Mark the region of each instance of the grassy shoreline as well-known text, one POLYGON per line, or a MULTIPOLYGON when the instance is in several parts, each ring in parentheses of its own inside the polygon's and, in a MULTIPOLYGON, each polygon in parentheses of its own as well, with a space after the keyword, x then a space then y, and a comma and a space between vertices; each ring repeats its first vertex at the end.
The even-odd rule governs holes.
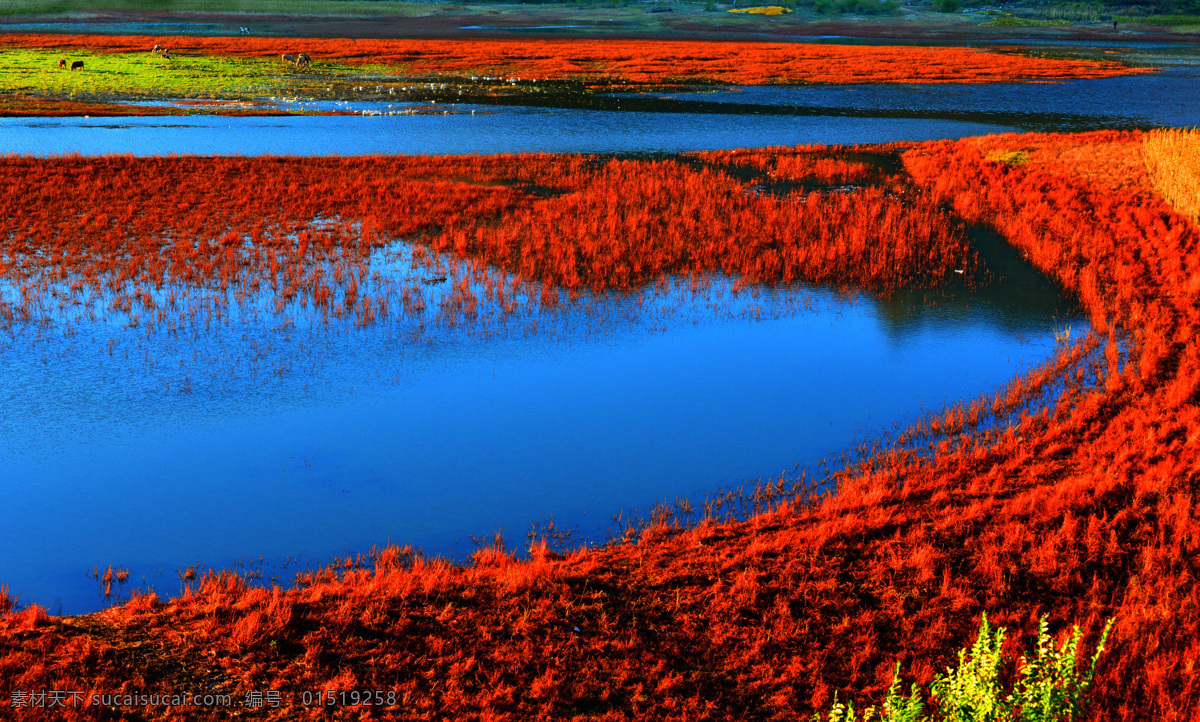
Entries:
MULTIPOLYGON (((536 542, 523 562, 501 547, 480 549, 471 565, 457 566, 394 547, 363 564, 350 563, 307 575, 293 589, 255 589, 235 574, 207 575, 177 600, 140 595, 123 606, 78 618, 53 618, 37 607, 0 616, 0 677, 13 689, 204 690, 232 694, 240 705, 212 715, 294 719, 326 713, 302 702, 303 691, 387 689, 410 718, 474 717, 496 719, 797 719, 840 698, 880 698, 898 659, 914 681, 925 685, 970 638, 980 613, 1013 630, 1016 643, 1028 648, 1038 617, 1048 613, 1052 631, 1079 623, 1093 635, 1114 616, 1110 656, 1096 677, 1094 720, 1190 719, 1200 707, 1200 691, 1187 661, 1200 653, 1200 520, 1195 503, 1200 477, 1200 345, 1200 284, 1191 261, 1200 232, 1159 197, 1142 159, 1145 133, 1098 132, 1076 135, 1008 135, 916 144, 901 154, 905 175, 966 220, 995 226, 1039 267, 1082 298, 1096 332, 1093 354, 1078 344, 1001 395, 949 410, 908 435, 929 447, 893 447, 836 476, 836 492, 787 500, 742 522, 709 519, 685 528, 660 517, 618 543, 559 556, 536 542), (240 703, 246 693, 271 689, 295 695, 296 707, 250 710, 240 703), (1037 389, 1060 383, 1064 389, 1049 412, 1021 413, 1021 401, 1037 389), (1013 411, 1008 425, 979 427, 981 413, 1013 411)), ((169 718, 169 708, 136 709, 143 718, 169 718)))
MULTIPOLYGON (((1109 60, 1088 60, 958 48, 885 46, 757 44, 709 41, 551 40, 361 40, 306 38, 221 38, 189 36, 0 34, 0 113, 7 115, 70 114, 72 103, 90 104, 76 114, 153 114, 154 108, 129 109, 121 101, 161 99, 214 99, 249 102, 276 95, 309 99, 432 100, 468 103, 469 99, 583 99, 616 88, 633 91, 675 86, 859 83, 982 83, 1100 77, 1151 72, 1109 60), (303 48, 314 61, 300 68, 279 58, 303 48), (170 60, 148 51, 157 44, 171 50, 170 60), (64 70, 59 64, 83 63, 82 72, 64 70)), ((276 114, 289 111, 264 106, 261 113, 276 114)), ((252 106, 235 111, 241 114, 258 112, 252 106)), ((168 107, 164 115, 187 111, 168 107)))

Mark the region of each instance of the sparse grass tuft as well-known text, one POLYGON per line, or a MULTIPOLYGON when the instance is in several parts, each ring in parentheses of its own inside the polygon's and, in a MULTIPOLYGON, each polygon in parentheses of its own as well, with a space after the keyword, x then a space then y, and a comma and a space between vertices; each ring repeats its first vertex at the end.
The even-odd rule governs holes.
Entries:
POLYGON ((1004 13, 986 22, 980 23, 981 26, 992 27, 1007 27, 1011 28, 1020 27, 1058 27, 1072 25, 1071 21, 1063 19, 1038 19, 1019 17, 1008 13, 1004 13))
POLYGON ((1002 150, 998 149, 990 152, 985 155, 985 160, 1002 163, 1014 166, 1020 166, 1025 164, 1029 159, 1029 153, 1019 150, 1002 150))
POLYGON ((1159 15, 1137 16, 1126 16, 1122 15, 1114 16, 1114 21, 1125 23, 1135 23, 1146 25, 1168 27, 1191 27, 1200 26, 1200 14, 1161 14, 1159 15))

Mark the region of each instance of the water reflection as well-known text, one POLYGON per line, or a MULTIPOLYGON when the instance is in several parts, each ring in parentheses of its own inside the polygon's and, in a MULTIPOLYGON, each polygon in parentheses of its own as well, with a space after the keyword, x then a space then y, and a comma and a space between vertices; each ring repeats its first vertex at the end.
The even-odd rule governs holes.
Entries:
POLYGON ((681 496, 697 497, 740 479, 769 475, 810 462, 926 410, 994 389, 1051 354, 1056 344, 1044 306, 983 313, 984 304, 921 306, 920 323, 895 321, 905 300, 872 301, 807 287, 732 293, 728 279, 693 293, 688 284, 634 294, 589 296, 522 316, 482 333, 468 325, 442 329, 426 318, 427 333, 417 340, 396 328, 295 324, 292 342, 271 344, 271 325, 240 321, 180 340, 121 327, 9 328, 0 362, 0 443, 9 509, 0 528, 0 545, 31 552, 0 559, 0 577, 26 599, 77 612, 100 606, 96 584, 83 571, 120 563, 167 594, 179 590, 174 571, 193 563, 225 567, 249 552, 276 559, 305 556, 317 559, 390 541, 417 544, 434 553, 463 553, 469 536, 501 529, 518 542, 533 521, 546 517, 601 534, 613 512, 681 496), (237 364, 266 354, 266 367, 286 362, 286 373, 250 374, 237 364), (190 389, 163 383, 182 374, 194 374, 190 389))
POLYGON ((1155 74, 1039 83, 858 85, 848 86, 747 87, 705 92, 674 93, 657 96, 669 110, 685 105, 713 113, 720 112, 719 105, 727 106, 726 112, 842 115, 847 118, 868 117, 919 117, 952 121, 1005 125, 1029 131, 1064 132, 1100 129, 1161 126, 1186 127, 1200 124, 1200 106, 1178 101, 1193 92, 1200 80, 1200 67, 1194 57, 1187 57, 1155 74))
POLYGON ((1078 330, 1086 327, 1086 318, 1076 299, 1065 293, 1060 286, 1036 270, 1021 254, 992 229, 978 226, 970 230, 971 243, 979 253, 987 270, 986 277, 975 287, 961 285, 936 291, 920 290, 902 290, 887 298, 875 300, 879 315, 889 334, 899 341, 920 329, 933 326, 945 328, 961 325, 967 327, 986 324, 1003 333, 1017 335, 1030 333, 1045 334, 1068 327, 1078 330))
POLYGON ((104 118, 0 118, 0 152, 41 155, 129 153, 135 155, 195 154, 218 155, 493 154, 531 152, 614 153, 655 151, 670 152, 816 143, 844 144, 951 138, 1016 130, 1010 126, 966 121, 893 118, 862 118, 850 123, 845 118, 816 116, 799 121, 793 117, 476 106, 458 105, 447 115, 256 117, 142 117, 104 118))

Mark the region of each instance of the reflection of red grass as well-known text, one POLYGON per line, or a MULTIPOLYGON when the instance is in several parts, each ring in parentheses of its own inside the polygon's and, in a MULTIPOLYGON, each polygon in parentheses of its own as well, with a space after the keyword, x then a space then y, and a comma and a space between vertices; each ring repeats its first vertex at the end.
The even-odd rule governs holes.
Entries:
MULTIPOLYGON (((0 117, 10 116, 29 117, 69 117, 90 116, 94 117, 179 115, 188 113, 186 109, 166 105, 152 106, 138 106, 125 104, 52 99, 27 95, 0 97, 0 117)), ((263 106, 230 107, 221 105, 222 101, 182 101, 178 104, 202 106, 205 114, 232 116, 290 115, 289 111, 263 106)))
POLYGON ((852 193, 780 198, 754 195, 724 173, 693 170, 678 164, 544 156, 509 158, 357 158, 339 159, 219 158, 141 159, 129 157, 0 160, 0 181, 23 190, 0 207, 0 273, 22 287, 25 311, 45 301, 48 281, 69 281, 72 289, 114 292, 113 310, 145 311, 150 320, 171 323, 189 310, 161 307, 150 294, 168 284, 239 290, 274 289, 282 301, 298 296, 324 309, 354 311, 365 320, 382 300, 357 291, 367 274, 366 258, 372 248, 395 238, 419 239, 426 250, 494 265, 506 278, 489 280, 489 289, 503 290, 509 275, 571 290, 628 288, 651 282, 666 273, 725 272, 744 276, 747 281, 786 282, 797 280, 889 290, 918 281, 933 283, 974 263, 955 224, 920 194, 872 188, 852 193), (553 188, 552 196, 538 199, 511 185, 553 188))
POLYGON ((828 705, 835 690, 879 697, 898 658, 910 679, 927 682, 973 634, 981 610, 1015 631, 1021 646, 1031 640, 1038 616, 1047 612, 1057 627, 1078 620, 1095 633, 1109 614, 1118 619, 1109 651, 1101 659, 1092 720, 1193 720, 1200 711, 1200 517, 1196 508, 1200 470, 1200 274, 1195 263, 1200 234, 1138 181, 1119 183, 1125 149, 1140 142, 1138 134, 1100 133, 1081 136, 1008 136, 919 145, 903 156, 913 178, 966 217, 995 225, 1031 260, 1081 297, 1103 344, 1092 362, 1052 364, 987 404, 953 410, 931 425, 930 457, 900 449, 878 452, 865 466, 838 476, 838 492, 809 503, 790 503, 741 523, 706 522, 685 531, 660 522, 623 544, 556 557, 539 544, 523 563, 496 549, 479 553, 472 567, 453 566, 389 548, 365 568, 349 563, 308 575, 291 591, 249 589, 234 575, 207 577, 180 599, 164 603, 151 596, 81 619, 54 619, 37 609, 0 616, 0 677, 9 689, 194 689, 199 680, 219 691, 287 690, 298 707, 275 714, 300 716, 303 690, 391 690, 407 718, 797 719, 828 705), (991 407, 1017 406, 1039 385, 1055 378, 1066 387, 1051 412, 1018 413, 998 428, 959 435, 964 422, 991 407), (994 151, 1029 146, 1024 164, 985 160, 994 151))
POLYGON ((1 34, 0 47, 31 47, 113 52, 147 51, 159 42, 174 52, 276 58, 283 53, 305 52, 318 61, 388 64, 413 75, 445 73, 518 76, 525 79, 593 78, 638 83, 705 80, 728 84, 753 85, 779 83, 986 82, 1027 79, 1093 78, 1144 72, 1112 62, 1040 58, 963 48, 864 46, 688 41, 593 40, 362 40, 330 39, 1 34))
POLYGON ((179 113, 170 109, 141 107, 106 103, 84 102, 48 99, 34 96, 0 96, 0 116, 37 116, 52 117, 75 116, 119 116, 162 115, 179 113))

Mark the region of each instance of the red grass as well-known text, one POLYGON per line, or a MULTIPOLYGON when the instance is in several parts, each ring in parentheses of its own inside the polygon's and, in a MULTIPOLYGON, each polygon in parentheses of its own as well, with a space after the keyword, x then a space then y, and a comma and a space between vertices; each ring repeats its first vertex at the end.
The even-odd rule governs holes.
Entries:
POLYGON ((77 116, 95 116, 100 117, 115 116, 162 115, 177 114, 182 111, 166 108, 146 108, 119 104, 50 99, 37 96, 23 95, 0 95, 0 117, 13 116, 33 116, 54 117, 77 116))
POLYGON ((449 229, 431 242, 436 249, 482 259, 509 272, 564 288, 625 289, 671 274, 722 272, 741 275, 748 282, 789 282, 801 280, 830 285, 853 285, 888 290, 922 279, 942 279, 973 260, 957 227, 923 196, 869 188, 846 194, 813 193, 782 198, 752 192, 722 172, 687 168, 675 162, 612 161, 592 169, 576 168, 552 182, 565 194, 532 202, 495 224, 449 229))
MULTIPOLYGON (((200 113, 227 116, 266 116, 295 114, 287 111, 266 107, 234 107, 221 105, 222 101, 180 101, 180 107, 164 106, 138 106, 118 103, 88 102, 48 98, 26 94, 0 95, 0 117, 67 117, 90 116, 94 117, 183 115, 191 113, 200 113)), ((319 115, 350 114, 346 111, 323 111, 319 115)))
POLYGON ((739 166, 753 168, 766 173, 768 177, 776 180, 810 184, 831 185, 874 183, 882 181, 887 176, 878 167, 868 162, 847 157, 854 149, 839 148, 814 145, 785 148, 695 152, 687 155, 705 162, 733 167, 739 166))
POLYGON ((1003 81, 1107 77, 1151 71, 1126 67, 1115 62, 1054 59, 960 48, 825 45, 688 41, 596 40, 409 40, 230 37, 0 34, 0 47, 49 48, 98 52, 147 52, 159 42, 175 53, 277 58, 283 53, 307 52, 317 62, 388 64, 407 74, 514 76, 528 80, 572 78, 632 83, 707 82, 744 85, 814 83, 998 82, 1003 81))
MULTIPOLYGON (((1060 631, 1079 621, 1095 635, 1108 615, 1118 618, 1109 649, 1101 659, 1090 720, 1200 720, 1200 517, 1196 506, 1200 469, 1200 270, 1195 262, 1200 233, 1134 178, 1125 181, 1127 150, 1141 142, 1137 133, 1097 133, 1078 136, 1008 136, 918 145, 903 156, 912 178, 968 219, 994 224, 1037 265, 1081 296, 1102 344, 1094 362, 1061 360, 993 401, 949 412, 925 455, 908 446, 885 450, 837 478, 837 493, 732 523, 705 522, 687 530, 659 522, 624 543, 558 557, 535 545, 530 561, 517 561, 499 549, 481 551, 472 566, 453 566, 393 548, 378 554, 370 568, 332 568, 309 576, 289 591, 250 589, 233 575, 208 576, 184 596, 166 603, 149 596, 82 619, 50 618, 38 609, 0 616, 0 676, 6 689, 159 690, 214 689, 235 694, 275 688, 299 696, 304 690, 379 689, 396 692, 402 717, 418 719, 799 719, 829 704, 833 695, 880 698, 898 658, 908 678, 927 683, 973 635, 980 611, 1016 633, 1010 644, 1026 647, 1044 613, 1060 631), (1021 415, 995 429, 959 434, 973 414, 1019 401, 1053 379, 1067 385, 1051 411, 1021 415), (1029 153, 1024 166, 986 160, 1014 148, 1029 153)), ((513 191, 490 191, 500 201, 527 214, 532 203, 513 191)), ((288 718, 324 715, 299 706, 261 715, 288 718)), ((597 172, 600 184, 629 170, 618 163, 597 172)), ((484 234, 467 238, 485 253, 494 239, 484 234)), ((546 161, 567 179, 584 171, 546 161)), ((146 716, 165 719, 173 713, 160 707, 146 716)), ((558 244, 582 243, 564 232, 558 244)))
MULTIPOLYGON (((934 284, 975 263, 956 224, 920 193, 905 187, 779 197, 756 194, 724 173, 667 162, 606 161, 545 155, 483 158, 190 158, 0 159, 0 181, 23 191, 0 202, 0 274, 21 288, 22 304, 0 312, 26 318, 79 301, 104 298, 111 312, 137 315, 137 322, 174 327, 203 308, 221 314, 229 291, 240 301, 268 293, 278 308, 294 302, 370 322, 390 308, 416 311, 414 282, 368 290, 371 250, 400 238, 417 243, 416 262, 433 268, 444 260, 465 261, 490 298, 506 309, 524 279, 541 284, 543 298, 554 298, 551 289, 631 289, 670 274, 729 273, 749 282, 787 283, 799 280, 888 291, 903 285, 934 284)), ((478 301, 462 276, 449 310, 474 315, 478 301)))

